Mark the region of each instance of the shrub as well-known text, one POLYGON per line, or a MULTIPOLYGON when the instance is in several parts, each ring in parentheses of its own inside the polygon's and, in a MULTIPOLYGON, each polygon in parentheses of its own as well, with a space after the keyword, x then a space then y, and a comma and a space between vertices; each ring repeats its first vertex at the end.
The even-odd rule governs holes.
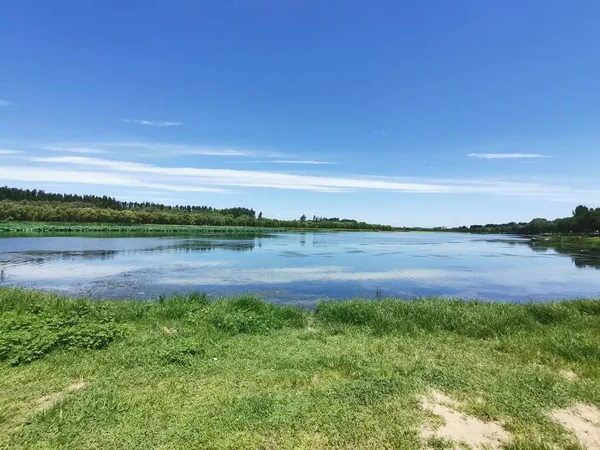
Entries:
POLYGON ((80 302, 73 302, 74 308, 51 311, 42 306, 36 307, 31 306, 27 312, 11 310, 0 312, 0 361, 6 361, 12 366, 35 361, 54 351, 64 349, 103 349, 119 335, 116 325, 107 318, 94 317, 92 305, 85 306, 80 302))
POLYGON ((158 355, 162 364, 186 366, 191 365, 196 357, 205 355, 206 352, 204 347, 200 344, 191 340, 184 340, 180 341, 176 341, 158 355))
POLYGON ((207 321, 214 327, 229 334, 250 333, 264 333, 287 326, 297 328, 303 327, 305 323, 305 312, 295 307, 276 306, 251 296, 242 296, 237 298, 224 300, 216 300, 207 311, 207 321))

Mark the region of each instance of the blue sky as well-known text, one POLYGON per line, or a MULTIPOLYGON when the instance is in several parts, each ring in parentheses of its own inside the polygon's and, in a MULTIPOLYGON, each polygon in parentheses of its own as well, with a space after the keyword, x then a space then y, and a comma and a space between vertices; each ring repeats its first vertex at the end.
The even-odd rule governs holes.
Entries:
POLYGON ((4 4, 0 16, 0 184, 65 192, 107 194, 122 199, 180 204, 252 207, 270 217, 337 216, 398 225, 455 225, 565 216, 579 203, 600 207, 600 26, 600 1, 477 1, 235 1, 56 1, 30 0, 4 4))

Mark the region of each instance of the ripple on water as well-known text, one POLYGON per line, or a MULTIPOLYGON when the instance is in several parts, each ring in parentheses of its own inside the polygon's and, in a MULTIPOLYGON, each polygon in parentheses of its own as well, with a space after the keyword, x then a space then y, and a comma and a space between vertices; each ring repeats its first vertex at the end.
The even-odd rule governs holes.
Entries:
POLYGON ((281 239, 258 241, 250 239, 239 240, 180 238, 157 239, 111 238, 68 238, 2 239, 0 253, 0 281, 5 284, 52 289, 72 287, 72 292, 84 292, 88 287, 97 297, 124 298, 139 298, 139 291, 152 298, 155 294, 199 290, 221 295, 246 292, 258 292, 269 298, 309 298, 316 297, 342 298, 354 295, 370 295, 382 288, 386 295, 466 295, 498 300, 513 300, 519 298, 568 298, 596 295, 600 290, 600 259, 596 253, 554 249, 533 248, 526 242, 510 243, 510 248, 499 239, 475 239, 470 235, 461 236, 442 234, 410 234, 336 233, 320 234, 315 243, 310 232, 301 239, 298 235, 280 233, 281 239))

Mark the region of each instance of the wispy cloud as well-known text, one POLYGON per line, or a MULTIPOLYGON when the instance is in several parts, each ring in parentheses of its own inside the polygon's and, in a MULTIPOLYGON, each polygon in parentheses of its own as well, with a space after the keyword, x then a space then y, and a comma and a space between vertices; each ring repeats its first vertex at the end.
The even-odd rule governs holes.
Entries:
POLYGON ((8 106, 12 105, 12 102, 10 102, 6 100, 0 99, 0 107, 4 106, 8 106))
POLYGON ((448 187, 414 183, 403 183, 378 180, 335 178, 289 174, 285 173, 226 169, 210 169, 186 167, 164 167, 125 161, 114 161, 95 158, 68 156, 70 157, 31 157, 30 161, 39 162, 93 166, 116 171, 174 177, 182 181, 216 185, 237 186, 315 191, 322 192, 344 192, 356 189, 371 189, 413 192, 445 192, 448 187))
POLYGON ((43 147, 44 150, 69 153, 86 154, 105 154, 114 153, 109 151, 101 149, 85 147, 72 147, 52 146, 43 147))
MULTIPOLYGON (((40 148, 47 150, 61 152, 85 154, 106 154, 117 153, 122 154, 125 152, 129 155, 134 155, 138 157, 159 158, 164 158, 185 155, 235 157, 268 156, 240 149, 218 148, 208 147, 193 145, 138 141, 117 141, 95 142, 80 142, 69 142, 53 143, 40 148)), ((267 155, 274 157, 276 155, 267 155)))
POLYGON ((69 170, 59 169, 51 169, 36 167, 16 167, 0 166, 0 180, 22 181, 31 182, 66 183, 99 185, 144 188, 183 192, 197 192, 228 193, 233 191, 224 189, 190 185, 184 185, 154 182, 152 179, 144 180, 126 175, 112 174, 102 171, 69 170))
POLYGON ((467 157, 482 159, 516 159, 539 158, 547 158, 551 156, 539 154, 533 153, 471 153, 467 157))
POLYGON ((186 155, 211 156, 242 157, 257 156, 253 153, 246 150, 214 148, 190 145, 161 143, 137 141, 124 141, 122 142, 109 142, 97 145, 98 147, 111 148, 118 148, 135 150, 143 152, 143 156, 152 156, 156 157, 186 155))
POLYGON ((387 136, 388 134, 387 132, 379 131, 375 131, 371 133, 374 136, 387 136))
POLYGON ((159 127, 165 127, 180 126, 184 123, 177 121, 173 121, 153 120, 149 120, 129 119, 123 118, 122 121, 128 123, 140 124, 141 125, 159 127))
POLYGON ((310 165, 335 165, 340 163, 334 162, 325 161, 305 160, 264 160, 260 161, 254 161, 257 163, 264 163, 285 164, 289 164, 310 165))
MULTIPOLYGON (((79 156, 63 156, 61 157, 28 157, 27 161, 49 164, 58 166, 36 168, 37 181, 80 182, 82 173, 86 173, 85 178, 89 184, 91 179, 102 180, 106 177, 122 177, 127 173, 126 186, 161 186, 165 190, 204 190, 219 186, 298 190, 335 193, 352 192, 365 190, 420 194, 469 194, 510 196, 569 202, 586 201, 600 196, 600 190, 582 189, 554 184, 478 179, 457 180, 377 178, 365 176, 342 176, 332 177, 305 175, 268 171, 258 171, 185 167, 166 167, 127 161, 118 161, 79 156), (65 170, 66 165, 74 165, 74 171, 65 170), (90 172, 88 167, 93 167, 98 171, 90 172)), ((4 167, 0 170, 0 180, 6 174, 12 180, 18 180, 20 176, 26 176, 28 181, 34 181, 32 169, 4 167)))
POLYGON ((23 154, 24 152, 22 151, 6 149, 0 149, 0 155, 12 155, 23 154))

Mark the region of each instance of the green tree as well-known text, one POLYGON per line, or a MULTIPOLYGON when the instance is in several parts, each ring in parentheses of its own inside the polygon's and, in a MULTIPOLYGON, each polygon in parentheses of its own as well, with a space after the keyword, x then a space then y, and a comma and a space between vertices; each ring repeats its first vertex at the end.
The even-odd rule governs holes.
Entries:
POLYGON ((589 208, 588 207, 583 205, 580 205, 576 207, 572 214, 577 217, 577 216, 581 216, 586 214, 589 212, 589 208))

